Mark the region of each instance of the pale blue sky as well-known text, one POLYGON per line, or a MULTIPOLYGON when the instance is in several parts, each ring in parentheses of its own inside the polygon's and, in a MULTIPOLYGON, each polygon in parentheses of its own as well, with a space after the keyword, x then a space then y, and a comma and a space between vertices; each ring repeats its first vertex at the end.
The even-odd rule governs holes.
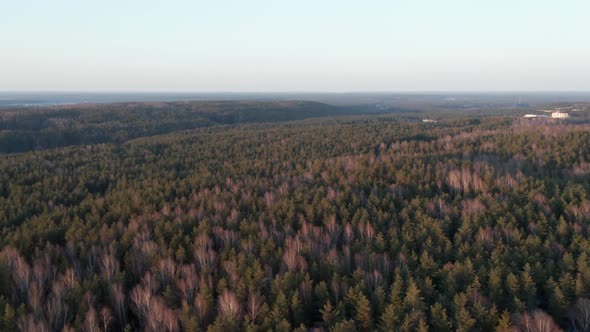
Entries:
POLYGON ((473 0, 307 1, 220 0, 196 1, 104 0, 100 1, 70 0, 0 0, 0 91, 28 90, 77 91, 336 91, 340 91, 563 90, 590 90, 590 0, 473 0))

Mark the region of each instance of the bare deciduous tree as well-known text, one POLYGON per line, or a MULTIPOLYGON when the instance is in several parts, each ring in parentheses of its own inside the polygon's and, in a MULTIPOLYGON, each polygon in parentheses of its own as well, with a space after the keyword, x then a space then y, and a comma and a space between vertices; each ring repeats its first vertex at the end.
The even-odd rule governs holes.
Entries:
POLYGON ((590 300, 585 298, 579 298, 569 314, 570 319, 573 327, 575 331, 583 332, 590 331, 590 300))
POLYGON ((532 312, 520 314, 516 317, 514 327, 515 332, 558 332, 562 331, 556 324, 551 316, 541 310, 536 310, 532 312))
POLYGON ((219 314, 226 319, 234 321, 239 321, 241 314, 241 307, 238 299, 233 292, 226 289, 222 293, 219 297, 218 304, 219 314))
POLYGON ((113 317, 111 313, 111 310, 107 307, 103 307, 100 312, 100 321, 103 328, 103 332, 107 332, 110 325, 112 321, 113 317))
POLYGON ((206 320, 209 313, 209 303, 205 297, 200 293, 196 296, 195 300, 194 305, 197 316, 201 325, 203 325, 206 320))
POLYGON ((139 317, 146 319, 150 310, 152 304, 153 296, 151 289, 150 289, 141 285, 137 285, 132 291, 130 296, 130 300, 132 305, 132 307, 139 317))
POLYGON ((43 310, 42 306, 43 302, 42 295, 36 283, 32 283, 29 288, 28 291, 28 296, 27 298, 29 306, 30 307, 35 318, 38 319, 42 316, 43 310))
POLYGON ((164 287, 168 286, 175 279, 177 267, 175 262, 169 257, 166 258, 162 259, 158 262, 156 267, 152 269, 153 273, 160 282, 160 286, 164 287))
POLYGON ((250 293, 247 300, 247 313, 250 318, 251 321, 255 321, 259 313, 263 303, 263 300, 261 296, 257 293, 250 293))
POLYGON ((50 330, 45 321, 37 320, 30 314, 18 318, 17 325, 19 331, 26 332, 49 332, 50 330))
POLYGON ((167 307, 162 298, 157 296, 150 307, 149 312, 147 319, 147 326, 148 330, 156 332, 163 331, 174 332, 178 331, 178 318, 175 311, 167 307))
POLYGON ((70 268, 67 268, 61 277, 65 286, 70 290, 79 285, 77 276, 76 275, 74 269, 70 268))
POLYGON ((83 325, 83 330, 86 332, 99 332, 98 319, 96 311, 92 305, 86 314, 85 319, 83 325))
POLYGON ((119 263, 115 256, 112 254, 103 254, 100 259, 100 260, 101 269, 103 277, 107 282, 111 282, 119 268, 119 263))
POLYGON ((179 329, 179 324, 177 315, 175 310, 169 308, 165 308, 164 313, 163 320, 163 324, 167 331, 172 332, 177 332, 179 329))
POLYGON ((122 285, 117 283, 111 286, 111 299, 112 305, 115 311, 118 318, 123 326, 126 322, 126 302, 125 295, 122 285))
POLYGON ((296 270, 297 266, 297 256, 296 251, 290 248, 286 248, 282 258, 282 261, 289 272, 290 271, 296 270))
POLYGON ((62 332, 76 332, 74 328, 69 325, 65 325, 61 331, 62 332))
POLYGON ((176 281, 176 285, 182 295, 182 299, 189 303, 193 303, 196 293, 198 290, 198 278, 193 264, 183 265, 180 269, 180 278, 176 281))
POLYGON ((59 280, 53 284, 51 293, 46 301, 44 308, 45 310, 45 315, 47 318, 49 325, 55 330, 60 330, 63 326, 68 320, 69 316, 69 308, 65 300, 67 289, 63 281, 59 280))

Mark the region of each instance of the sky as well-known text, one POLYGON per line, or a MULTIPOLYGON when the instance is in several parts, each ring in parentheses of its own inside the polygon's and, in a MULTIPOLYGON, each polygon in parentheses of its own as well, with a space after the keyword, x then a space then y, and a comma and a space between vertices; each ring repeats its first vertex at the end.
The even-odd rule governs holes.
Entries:
POLYGON ((292 1, 274 0, 156 1, 148 0, 0 0, 0 91, 171 92, 352 92, 457 91, 590 91, 590 0, 392 0, 387 1, 305 0, 292 1))

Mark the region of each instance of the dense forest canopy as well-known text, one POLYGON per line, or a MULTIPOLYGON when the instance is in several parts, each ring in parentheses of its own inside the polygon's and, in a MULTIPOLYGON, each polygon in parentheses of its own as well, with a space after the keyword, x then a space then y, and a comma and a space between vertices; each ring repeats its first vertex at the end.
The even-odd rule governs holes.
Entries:
POLYGON ((500 112, 475 117, 463 111, 449 111, 436 123, 422 123, 416 114, 371 114, 311 102, 223 102, 215 103, 167 103, 99 105, 0 111, 0 146, 3 152, 20 152, 0 155, 0 331, 117 331, 121 330, 174 331, 308 331, 429 331, 529 331, 590 331, 590 125, 587 121, 526 120, 500 112))

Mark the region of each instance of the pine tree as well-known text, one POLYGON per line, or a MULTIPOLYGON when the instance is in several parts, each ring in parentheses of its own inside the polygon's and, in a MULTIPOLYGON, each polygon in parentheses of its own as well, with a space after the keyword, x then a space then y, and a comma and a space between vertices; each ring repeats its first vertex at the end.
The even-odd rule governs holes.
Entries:
POLYGON ((272 308, 271 313, 272 318, 275 323, 275 324, 279 324, 282 320, 286 318, 288 313, 289 305, 288 301, 285 295, 281 289, 278 294, 276 298, 272 308))
POLYGON ((475 326, 476 322, 470 314, 467 308, 467 296, 463 293, 459 293, 454 297, 453 302, 454 313, 455 323, 455 331, 462 332, 466 332, 471 330, 475 326))
POLYGON ((347 320, 336 323, 333 328, 330 329, 330 332, 354 332, 358 331, 353 320, 347 320))
POLYGON ((404 299, 404 312, 416 312, 420 313, 424 310, 424 305, 423 300, 421 296, 421 292, 412 278, 409 278, 408 285, 404 299))
POLYGON ((412 332, 416 330, 417 324, 420 319, 420 316, 418 312, 410 312, 404 316, 400 326, 396 327, 392 330, 389 331, 393 331, 397 330, 403 332, 412 332))
POLYGON ((304 315, 303 306, 298 291, 294 291, 294 293, 291 299, 290 307, 291 317, 291 323, 296 326, 302 323, 305 318, 304 315))
POLYGON ((394 304, 388 304, 385 308, 381 316, 380 321, 380 329, 383 331, 393 331, 400 323, 400 317, 401 309, 398 305, 394 304))
POLYGON ((512 332, 512 326, 509 312, 506 310, 504 310, 501 315, 495 330, 497 332, 512 332))
POLYGON ((384 290, 382 286, 377 286, 373 293, 373 297, 371 302, 375 304, 375 311, 378 312, 382 312, 384 308, 385 304, 385 299, 386 295, 384 290))
POLYGON ((446 310, 440 303, 436 302, 431 308, 430 312, 431 318, 430 320, 434 330, 443 332, 446 331, 451 331, 451 324, 448 320, 448 316, 447 315, 446 310))
POLYGON ((429 254, 426 250, 423 250, 419 260, 420 260, 420 268, 422 271, 422 275, 425 276, 432 276, 438 269, 438 267, 436 263, 429 254))
POLYGON ((496 303, 506 303, 502 302, 503 296, 503 277, 500 269, 495 267, 490 270, 488 277, 488 288, 491 300, 496 303))
POLYGON ((428 332, 428 327, 424 319, 420 319, 418 323, 418 325, 416 329, 417 332, 428 332))
POLYGON ((568 305, 566 298, 561 289, 559 285, 558 285, 551 277, 547 283, 547 291, 549 295, 549 304, 548 308, 550 313, 553 317, 564 317, 568 305))
POLYGON ((530 265, 526 264, 524 269, 520 276, 521 288, 524 294, 524 297, 526 304, 527 309, 531 309, 536 308, 536 287, 535 283, 532 278, 530 272, 530 265))
POLYGON ((506 277, 506 287, 508 291, 508 294, 512 297, 516 296, 517 297, 519 296, 520 290, 518 279, 513 273, 509 273, 506 277))
POLYGON ((14 309, 10 304, 6 304, 0 325, 2 331, 15 331, 16 329, 16 313, 14 309))
POLYGON ((400 275, 396 274, 394 281, 391 287, 389 298, 389 303, 382 312, 379 324, 381 330, 386 331, 391 331, 395 329, 395 327, 399 325, 401 321, 401 316, 403 308, 403 302, 401 298, 403 290, 403 282, 400 275))
POLYGON ((368 300, 362 292, 358 292, 356 295, 355 306, 355 319, 359 324, 359 325, 363 330, 368 331, 372 328, 371 310, 371 306, 368 300))
POLYGON ((323 322, 325 327, 330 327, 334 325, 336 321, 338 321, 340 314, 339 310, 332 305, 330 301, 328 301, 320 310, 322 317, 323 322))

